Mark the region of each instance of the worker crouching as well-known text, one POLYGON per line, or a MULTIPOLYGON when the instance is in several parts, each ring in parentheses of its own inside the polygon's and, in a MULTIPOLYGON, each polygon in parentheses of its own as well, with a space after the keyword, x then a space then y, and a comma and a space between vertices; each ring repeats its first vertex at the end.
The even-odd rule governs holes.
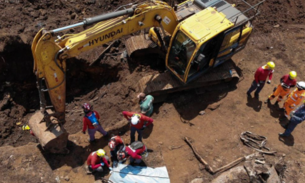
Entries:
POLYGON ((297 82, 296 89, 293 90, 293 92, 291 92, 284 104, 284 112, 286 117, 288 118, 292 110, 293 111, 305 98, 305 82, 301 81, 302 82, 297 82))
POLYGON ((140 93, 137 97, 139 100, 140 107, 141 113, 145 115, 150 117, 152 115, 153 111, 153 105, 154 97, 151 95, 145 95, 144 93, 140 93))
POLYGON ((108 168, 109 170, 113 170, 112 169, 109 165, 109 157, 105 155, 105 151, 102 149, 98 149, 98 150, 93 152, 88 156, 87 161, 87 169, 88 169, 90 173, 95 172, 103 172, 104 170, 104 168, 108 168))
POLYGON ((148 155, 146 146, 141 142, 139 141, 135 141, 137 142, 134 142, 130 145, 126 147, 123 148, 118 152, 117 157, 120 162, 124 162, 125 161, 129 158, 130 158, 129 160, 130 164, 140 164, 142 161, 142 156, 147 157, 147 155, 148 155))
POLYGON ((297 81, 296 82, 297 73, 295 71, 291 71, 289 74, 285 75, 280 79, 280 83, 276 88, 273 93, 274 94, 271 94, 265 102, 266 103, 270 103, 271 100, 278 96, 277 100, 275 104, 276 105, 283 100, 283 98, 289 94, 290 92, 290 88, 294 87, 295 86, 297 81))
POLYGON ((125 147, 123 146, 125 146, 121 137, 119 136, 113 136, 110 140, 108 144, 108 145, 110 149, 110 153, 112 162, 113 162, 112 165, 113 169, 115 167, 117 167, 118 162, 117 155, 118 151, 123 148, 125 147))

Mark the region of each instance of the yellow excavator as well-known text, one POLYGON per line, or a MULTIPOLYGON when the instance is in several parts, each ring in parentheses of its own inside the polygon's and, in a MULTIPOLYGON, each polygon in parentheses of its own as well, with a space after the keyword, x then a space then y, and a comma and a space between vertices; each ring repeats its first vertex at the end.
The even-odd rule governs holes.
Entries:
POLYGON ((139 92, 149 93, 156 96, 182 90, 206 86, 234 79, 239 77, 234 68, 234 64, 228 60, 236 53, 244 48, 253 28, 249 21, 259 13, 258 8, 262 1, 253 6, 244 1, 247 8, 242 12, 224 0, 188 0, 178 5, 171 6, 164 2, 155 0, 151 0, 140 4, 125 6, 113 12, 86 19, 79 23, 52 30, 41 29, 36 35, 31 46, 34 59, 34 72, 37 78, 37 87, 39 91, 40 103, 40 109, 30 118, 29 125, 32 131, 44 149, 54 153, 68 153, 67 146, 68 135, 62 125, 65 121, 66 81, 66 60, 96 47, 144 29, 149 29, 148 36, 139 35, 129 38, 125 43, 127 51, 130 56, 137 52, 144 52, 148 50, 154 53, 164 54, 167 72, 160 74, 143 77, 139 82, 139 92), (95 25, 77 34, 66 34, 60 35, 60 32, 81 26, 94 25, 95 25), (55 111, 51 112, 46 110, 45 92, 48 92, 55 111))

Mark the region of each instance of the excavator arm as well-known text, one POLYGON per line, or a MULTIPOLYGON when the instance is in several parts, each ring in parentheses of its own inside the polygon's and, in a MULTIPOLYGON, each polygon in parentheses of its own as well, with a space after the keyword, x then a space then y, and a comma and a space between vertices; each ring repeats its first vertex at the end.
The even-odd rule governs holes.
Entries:
POLYGON ((59 123, 64 123, 65 119, 66 84, 66 59, 74 57, 81 53, 122 37, 146 28, 155 27, 160 27, 172 35, 178 23, 178 20, 172 7, 161 1, 152 1, 134 6, 126 10, 121 11, 86 19, 83 22, 62 28, 56 29, 52 31, 40 30, 35 37, 32 45, 32 49, 34 60, 34 71, 36 75, 41 105, 41 112, 45 113, 45 105, 44 92, 48 91, 50 98, 55 110, 54 116, 56 116, 59 123), (94 26, 77 34, 67 34, 56 38, 54 33, 67 29, 82 25, 94 24, 92 23, 97 23, 94 26), (47 89, 42 87, 43 79, 45 81, 47 89), (105 19, 109 19, 106 21, 102 21, 105 19))

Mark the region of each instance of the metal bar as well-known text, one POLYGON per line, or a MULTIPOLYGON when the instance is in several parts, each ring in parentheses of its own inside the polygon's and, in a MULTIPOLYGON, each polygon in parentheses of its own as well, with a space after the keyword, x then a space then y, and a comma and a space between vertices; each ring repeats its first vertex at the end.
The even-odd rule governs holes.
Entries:
POLYGON ((134 12, 134 8, 131 8, 127 9, 118 11, 105 14, 100 15, 93 17, 85 19, 83 22, 85 25, 89 25, 94 23, 106 20, 117 17, 130 14, 134 12))
POLYGON ((85 25, 90 25, 94 23, 106 20, 117 17, 124 15, 130 14, 134 12, 134 9, 132 8, 128 8, 130 9, 127 9, 115 12, 105 14, 96 16, 94 17, 84 19, 84 20, 85 21, 74 24, 59 28, 55 29, 50 32, 55 33, 56 33, 69 29, 85 25))
POLYGON ((80 22, 80 23, 73 24, 68 26, 63 27, 52 30, 51 32, 55 33, 63 31, 67 29, 69 29, 80 26, 84 25, 84 22, 80 22))

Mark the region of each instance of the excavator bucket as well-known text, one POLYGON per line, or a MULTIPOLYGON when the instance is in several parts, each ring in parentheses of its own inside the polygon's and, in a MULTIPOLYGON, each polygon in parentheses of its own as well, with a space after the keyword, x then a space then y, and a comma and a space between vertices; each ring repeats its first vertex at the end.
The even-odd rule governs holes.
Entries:
POLYGON ((36 138, 38 139, 43 149, 52 153, 66 154, 69 152, 67 148, 66 147, 68 139, 68 134, 65 130, 61 125, 52 123, 48 123, 44 122, 44 116, 40 111, 36 111, 34 115, 32 116, 31 117, 29 121, 29 125, 36 138))

